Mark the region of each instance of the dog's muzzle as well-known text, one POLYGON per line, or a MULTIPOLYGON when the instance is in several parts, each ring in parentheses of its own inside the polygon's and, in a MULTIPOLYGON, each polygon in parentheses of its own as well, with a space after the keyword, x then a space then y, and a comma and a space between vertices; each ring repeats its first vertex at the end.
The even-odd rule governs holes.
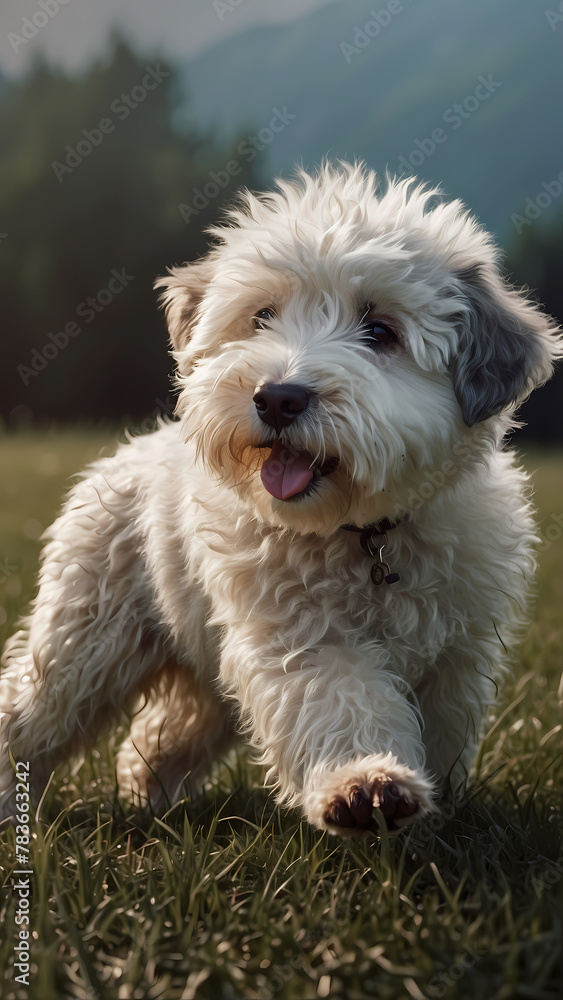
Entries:
POLYGON ((271 447, 271 452, 261 466, 261 480, 266 490, 275 498, 286 501, 307 495, 311 492, 318 480, 334 471, 338 465, 338 458, 329 458, 320 464, 309 451, 296 449, 281 439, 280 434, 282 430, 292 424, 308 407, 313 395, 301 385, 289 383, 268 383, 255 392, 253 399, 259 418, 275 430, 277 436, 271 447))
POLYGON ((310 393, 302 386, 290 383, 267 383, 256 392, 253 398, 257 413, 261 420, 276 431, 277 437, 273 444, 271 453, 262 466, 261 475, 263 484, 269 493, 279 499, 287 500, 305 491, 313 478, 313 456, 307 451, 299 451, 285 445, 279 437, 281 430, 291 424, 306 410, 310 400, 310 393))

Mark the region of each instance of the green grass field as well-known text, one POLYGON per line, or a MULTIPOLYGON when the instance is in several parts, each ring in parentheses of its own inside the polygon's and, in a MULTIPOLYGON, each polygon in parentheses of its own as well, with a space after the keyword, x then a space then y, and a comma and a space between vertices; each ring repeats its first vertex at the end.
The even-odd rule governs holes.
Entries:
MULTIPOLYGON (((561 995, 561 944, 563 911, 562 778, 563 745, 561 727, 563 624, 563 463, 560 453, 532 451, 523 459, 532 474, 543 539, 535 618, 522 650, 515 675, 492 712, 476 778, 462 803, 431 824, 396 838, 346 843, 311 830, 296 814, 276 807, 262 786, 262 772, 241 752, 216 768, 203 801, 178 803, 163 820, 139 821, 124 813, 116 799, 112 745, 101 746, 76 775, 56 775, 32 825, 31 973, 29 986, 16 984, 13 963, 16 940, 15 833, 11 827, 0 834, 0 863, 2 884, 0 964, 3 974, 0 996, 7 1000, 84 998, 160 1000, 307 1000, 311 998, 456 998, 545 1000, 561 995)), ((0 523, 0 622, 3 640, 33 594, 41 531, 53 519, 69 476, 104 448, 112 450, 115 432, 78 430, 0 437, 2 511, 0 523)))

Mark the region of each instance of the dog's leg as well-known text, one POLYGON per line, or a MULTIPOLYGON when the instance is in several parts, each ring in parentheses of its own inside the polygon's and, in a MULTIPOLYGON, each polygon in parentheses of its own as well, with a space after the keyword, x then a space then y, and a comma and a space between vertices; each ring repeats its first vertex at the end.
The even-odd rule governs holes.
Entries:
POLYGON ((140 539, 135 536, 135 488, 110 489, 104 480, 94 484, 83 483, 73 494, 61 516, 51 529, 51 540, 45 548, 38 595, 25 628, 14 636, 6 647, 0 694, 3 715, 0 734, 0 815, 12 815, 14 778, 9 756, 30 762, 30 776, 35 800, 40 794, 49 775, 59 762, 81 755, 112 724, 146 674, 155 671, 163 661, 162 640, 151 617, 149 585, 142 560, 140 539))
POLYGON ((479 641, 475 640, 472 648, 452 647, 438 659, 435 670, 427 674, 416 691, 424 723, 423 735, 429 771, 448 785, 454 793, 464 784, 470 774, 481 738, 483 721, 488 707, 494 700, 497 687, 491 672, 491 652, 499 642, 492 636, 487 655, 479 656, 479 641))
POLYGON ((50 651, 56 658, 56 668, 42 675, 37 666, 37 654, 21 651, 17 658, 7 657, 8 668, 0 683, 3 710, 0 785, 0 816, 13 814, 13 796, 14 778, 8 754, 8 748, 15 759, 29 761, 33 799, 37 800, 51 772, 60 762, 82 757, 117 720, 122 709, 126 707, 138 683, 147 672, 151 672, 162 657, 161 645, 150 638, 144 645, 131 630, 124 627, 118 616, 120 634, 109 642, 102 632, 89 639, 82 634, 83 645, 79 650, 72 644, 67 658, 64 648, 51 647, 50 651))
POLYGON ((168 663, 153 680, 139 712, 135 715, 129 736, 120 748, 117 763, 118 784, 123 794, 142 806, 150 802, 154 811, 161 811, 176 800, 186 778, 193 794, 201 793, 203 780, 212 762, 234 743, 236 735, 231 706, 202 682, 197 682, 192 672, 174 663, 168 663))
POLYGON ((409 700, 406 685, 386 668, 386 656, 375 644, 352 648, 333 646, 292 654, 263 642, 257 654, 256 636, 230 631, 225 642, 221 678, 240 703, 252 743, 263 751, 261 761, 269 766, 268 778, 276 780, 280 799, 303 809, 305 816, 314 825, 345 837, 365 832, 372 822, 373 809, 379 807, 390 829, 397 829, 428 812, 432 805, 432 783, 424 772, 424 750, 417 711, 409 700))

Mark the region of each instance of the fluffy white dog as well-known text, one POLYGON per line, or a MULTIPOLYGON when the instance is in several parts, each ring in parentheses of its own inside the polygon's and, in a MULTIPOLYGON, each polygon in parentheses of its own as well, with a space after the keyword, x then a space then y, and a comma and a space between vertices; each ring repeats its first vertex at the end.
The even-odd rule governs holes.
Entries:
POLYGON ((299 807, 311 824, 346 837, 373 828, 378 808, 392 831, 427 813, 444 778, 458 786, 472 766, 485 710, 526 617, 526 598, 534 572, 534 528, 524 475, 502 443, 519 403, 549 377, 561 347, 554 324, 500 277, 491 240, 457 201, 447 204, 411 180, 394 182, 380 195, 373 172, 343 163, 278 183, 276 193, 242 195, 206 259, 173 269, 161 282, 180 383, 179 420, 119 447, 115 457, 96 462, 70 494, 48 537, 33 613, 7 646, 1 696, 4 715, 0 785, 4 814, 13 810, 14 776, 8 754, 29 761, 36 795, 57 763, 83 754, 125 709, 133 715, 130 736, 118 754, 121 791, 160 808, 178 795, 187 774, 194 788, 242 729, 260 753, 280 801, 299 807))

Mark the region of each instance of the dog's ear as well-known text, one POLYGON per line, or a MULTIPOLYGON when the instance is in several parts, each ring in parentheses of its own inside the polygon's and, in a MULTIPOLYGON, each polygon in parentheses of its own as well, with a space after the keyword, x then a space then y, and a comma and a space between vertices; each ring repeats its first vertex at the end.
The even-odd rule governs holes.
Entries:
POLYGON ((499 413, 508 406, 522 403, 532 390, 551 376, 555 359, 563 356, 562 346, 555 323, 521 293, 514 289, 492 267, 476 265, 457 273, 466 308, 459 320, 458 350, 450 365, 455 393, 461 408, 465 423, 469 426, 499 413))
POLYGON ((181 351, 187 346, 199 307, 212 276, 212 264, 207 258, 191 264, 169 268, 167 275, 156 280, 154 287, 166 289, 160 297, 160 304, 164 307, 173 351, 181 351))

